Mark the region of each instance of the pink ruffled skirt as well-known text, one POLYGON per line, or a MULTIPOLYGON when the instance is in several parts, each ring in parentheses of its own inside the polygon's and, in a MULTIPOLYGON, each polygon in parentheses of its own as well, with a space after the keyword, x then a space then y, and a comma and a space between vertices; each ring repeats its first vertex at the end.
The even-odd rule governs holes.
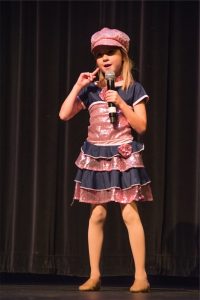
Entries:
POLYGON ((76 165, 78 168, 75 180, 75 186, 74 199, 86 203, 97 204, 106 203, 112 201, 125 204, 130 203, 133 201, 149 201, 153 200, 152 193, 150 185, 150 181, 143 163, 141 153, 144 149, 144 145, 138 142, 134 141, 128 144, 124 144, 119 146, 97 146, 85 141, 81 149, 81 151, 76 161, 76 165))

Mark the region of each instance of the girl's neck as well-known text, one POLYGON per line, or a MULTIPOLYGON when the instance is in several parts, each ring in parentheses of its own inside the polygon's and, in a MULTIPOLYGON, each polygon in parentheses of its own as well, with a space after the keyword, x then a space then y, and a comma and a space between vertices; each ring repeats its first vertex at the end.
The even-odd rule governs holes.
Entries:
POLYGON ((120 75, 115 78, 115 82, 123 81, 123 79, 122 75, 120 75))
MULTIPOLYGON (((123 84, 123 77, 120 75, 116 77, 115 80, 115 86, 122 86, 123 84)), ((101 80, 96 82, 97 85, 102 88, 105 88, 107 85, 105 78, 101 80)))

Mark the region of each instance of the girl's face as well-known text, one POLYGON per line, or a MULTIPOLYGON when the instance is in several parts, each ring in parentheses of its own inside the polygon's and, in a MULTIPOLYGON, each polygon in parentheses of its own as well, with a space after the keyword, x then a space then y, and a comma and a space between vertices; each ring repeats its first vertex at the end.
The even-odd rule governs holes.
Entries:
POLYGON ((95 54, 95 56, 97 65, 103 73, 107 72, 109 70, 113 71, 117 77, 118 76, 121 74, 122 66, 122 54, 119 48, 110 46, 100 46, 96 49, 95 54))

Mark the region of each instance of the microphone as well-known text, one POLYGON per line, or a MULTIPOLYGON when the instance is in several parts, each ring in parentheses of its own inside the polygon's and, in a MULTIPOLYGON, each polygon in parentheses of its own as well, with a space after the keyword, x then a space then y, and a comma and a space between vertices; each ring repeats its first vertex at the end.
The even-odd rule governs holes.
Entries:
MULTIPOLYGON (((105 78, 107 82, 107 89, 110 90, 115 90, 115 83, 114 85, 115 79, 115 73, 112 71, 107 71, 105 74, 105 78)), ((117 109, 113 102, 108 102, 108 108, 110 120, 111 123, 115 123, 117 120, 117 109)))

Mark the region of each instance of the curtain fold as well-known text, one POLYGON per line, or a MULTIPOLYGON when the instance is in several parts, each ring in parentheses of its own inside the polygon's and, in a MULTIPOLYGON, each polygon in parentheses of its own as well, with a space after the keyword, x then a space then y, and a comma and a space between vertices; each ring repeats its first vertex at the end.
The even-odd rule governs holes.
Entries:
MULTIPOLYGON (((57 1, 20 2, 0 2, 0 42, 1 46, 0 65, 0 134, 1 138, 0 159, 0 272, 60 274, 85 276, 89 273, 87 242, 87 229, 90 210, 89 205, 74 203, 71 207, 76 169, 74 163, 87 133, 88 114, 85 110, 66 123, 62 122, 58 116, 60 106, 75 82, 80 72, 91 71, 95 68, 95 62, 90 52, 90 38, 93 33, 103 27, 119 28, 131 37, 130 55, 134 62, 134 77, 142 83, 150 97, 150 101, 147 106, 148 116, 148 130, 144 137, 135 137, 145 142, 144 162, 152 181, 154 203, 138 204, 146 235, 147 253, 147 271, 151 275, 198 276, 199 252, 199 120, 200 116, 199 105, 199 1, 189 1, 57 1)), ((103 275, 133 275, 133 264, 126 230, 122 220, 119 207, 111 203, 108 210, 108 217, 105 227, 105 238, 102 257, 102 266, 103 275)))

